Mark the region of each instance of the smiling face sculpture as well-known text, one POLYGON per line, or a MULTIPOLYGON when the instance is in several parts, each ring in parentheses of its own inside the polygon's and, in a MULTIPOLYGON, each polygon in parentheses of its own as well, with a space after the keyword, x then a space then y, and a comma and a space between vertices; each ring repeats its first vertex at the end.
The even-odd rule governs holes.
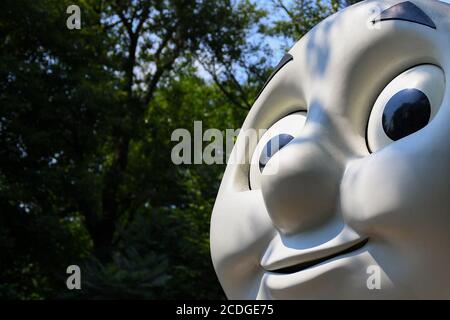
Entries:
POLYGON ((450 5, 432 0, 400 1, 396 0, 368 0, 348 8, 324 20, 297 43, 282 60, 257 99, 246 119, 231 156, 235 161, 227 166, 213 212, 211 223, 211 251, 214 267, 227 297, 231 299, 311 299, 450 298, 450 85, 450 5), (250 129, 268 129, 257 141, 248 140, 244 133, 250 129))

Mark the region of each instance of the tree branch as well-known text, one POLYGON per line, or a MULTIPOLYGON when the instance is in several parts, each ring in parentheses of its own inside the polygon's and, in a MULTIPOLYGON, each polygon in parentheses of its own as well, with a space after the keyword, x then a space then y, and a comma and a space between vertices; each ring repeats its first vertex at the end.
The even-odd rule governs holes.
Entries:
MULTIPOLYGON (((291 20, 297 33, 301 36, 302 32, 298 26, 297 19, 294 13, 288 9, 284 3, 283 4, 283 0, 274 0, 275 5, 282 9, 288 16, 291 20)), ((303 0, 301 6, 303 7, 303 0)))
POLYGON ((173 50, 171 56, 167 58, 165 63, 161 64, 161 60, 163 60, 161 57, 163 52, 165 48, 167 48, 170 42, 174 37, 174 33, 178 25, 174 25, 170 28, 167 31, 156 51, 155 50, 154 58, 156 69, 155 73, 151 77, 149 81, 148 80, 147 92, 144 98, 144 104, 148 105, 152 98, 155 90, 159 81, 163 75, 173 64, 178 57, 183 47, 183 43, 178 42, 176 46, 173 50))
POLYGON ((242 98, 240 99, 243 102, 247 109, 248 109, 252 108, 247 99, 247 94, 244 90, 239 82, 238 82, 233 73, 229 68, 229 66, 225 65, 225 68, 228 78, 232 79, 231 80, 237 88, 240 93, 242 98))

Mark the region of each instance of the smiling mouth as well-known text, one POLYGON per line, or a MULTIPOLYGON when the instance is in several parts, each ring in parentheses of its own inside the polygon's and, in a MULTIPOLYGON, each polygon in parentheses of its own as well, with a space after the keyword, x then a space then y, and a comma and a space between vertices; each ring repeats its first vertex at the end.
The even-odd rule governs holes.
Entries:
POLYGON ((266 270, 272 273, 283 274, 290 274, 305 270, 306 269, 312 267, 321 263, 343 255, 353 252, 361 248, 367 244, 368 239, 366 239, 349 247, 341 251, 331 254, 325 256, 320 258, 315 259, 289 266, 273 270, 266 270))

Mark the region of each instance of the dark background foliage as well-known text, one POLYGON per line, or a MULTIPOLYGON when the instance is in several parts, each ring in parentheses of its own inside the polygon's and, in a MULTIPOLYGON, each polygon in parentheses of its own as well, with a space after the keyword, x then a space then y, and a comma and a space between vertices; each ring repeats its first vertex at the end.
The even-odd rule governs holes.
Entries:
POLYGON ((239 128, 257 93, 284 50, 322 19, 354 1, 324 0, 274 0, 263 2, 244 0, 125 0, 121 1, 85 0, 76 1, 60 0, 1 0, 0 8, 0 298, 18 299, 74 298, 201 299, 225 298, 211 264, 209 249, 209 221, 224 165, 173 165, 171 159, 171 132, 179 127, 193 131, 193 122, 201 119, 204 128, 239 128), (82 272, 82 291, 69 291, 66 287, 66 267, 72 264, 80 265, 82 272), (72 4, 80 5, 82 26, 81 30, 68 30, 66 8, 72 4))

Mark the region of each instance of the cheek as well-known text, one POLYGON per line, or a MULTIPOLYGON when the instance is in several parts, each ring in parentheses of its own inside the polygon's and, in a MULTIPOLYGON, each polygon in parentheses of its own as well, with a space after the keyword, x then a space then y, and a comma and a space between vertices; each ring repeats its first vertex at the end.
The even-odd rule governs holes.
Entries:
POLYGON ((245 192, 232 192, 218 195, 211 220, 211 255, 216 272, 228 298, 235 299, 255 299, 259 283, 263 274, 260 262, 263 254, 275 233, 275 229, 266 211, 260 191, 247 191, 245 192))
POLYGON ((342 207, 344 216, 348 223, 357 230, 367 235, 374 235, 394 240, 394 238, 413 238, 428 232, 438 232, 438 230, 450 230, 450 174, 449 165, 450 161, 448 150, 444 152, 442 148, 416 148, 411 148, 415 142, 411 139, 409 143, 396 143, 379 152, 368 157, 357 161, 349 166, 342 184, 342 207))

